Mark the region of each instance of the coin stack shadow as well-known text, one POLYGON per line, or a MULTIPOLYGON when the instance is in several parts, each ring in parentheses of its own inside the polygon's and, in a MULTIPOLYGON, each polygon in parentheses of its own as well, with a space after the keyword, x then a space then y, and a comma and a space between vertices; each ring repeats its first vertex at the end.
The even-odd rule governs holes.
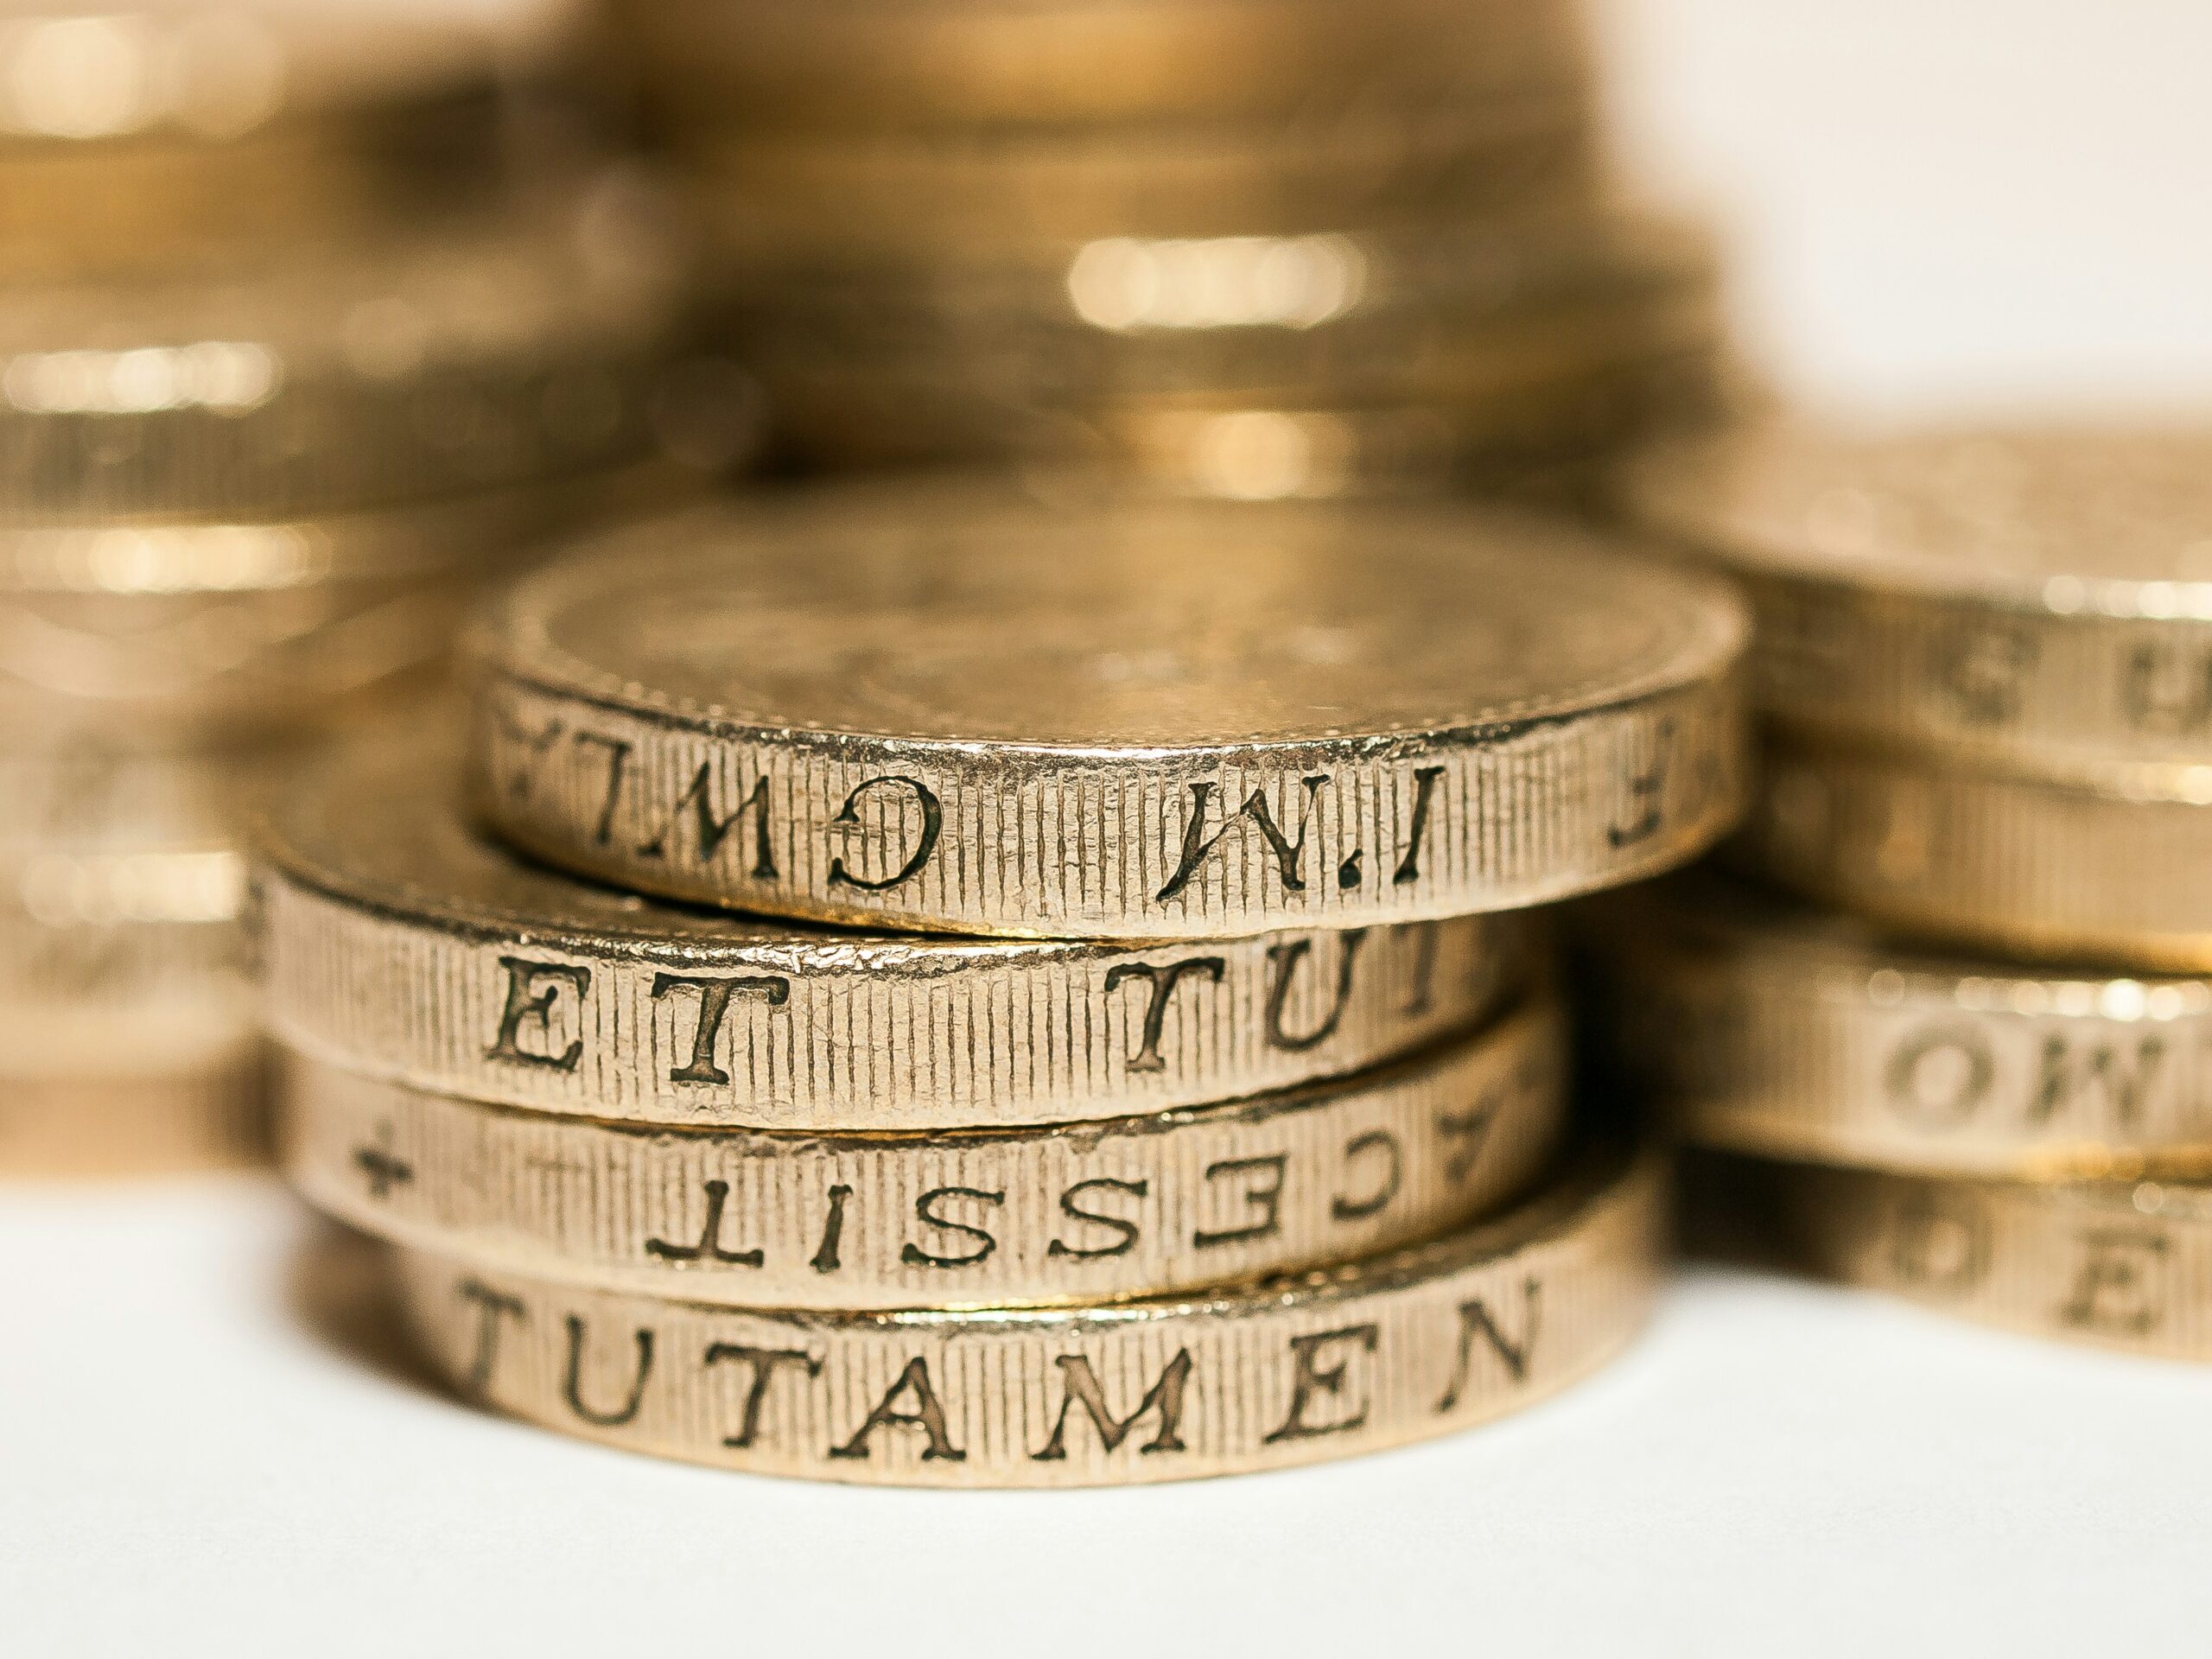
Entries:
POLYGON ((1804 1267, 2029 1333, 2169 1357, 2212 1358, 2212 983, 2183 976, 2212 970, 2212 437, 2172 428, 1855 432, 1781 418, 1650 458, 1631 489, 1649 520, 1746 582, 1761 622, 1757 658, 1769 754, 1764 796, 1732 861, 1756 885, 1706 872, 1592 913, 1586 951, 1607 989, 1612 1046, 1694 1142, 1729 1155, 1716 1198, 1804 1267))
POLYGON ((1571 1382, 1618 1351, 1637 1328, 1663 1265, 1663 1169, 1626 1138, 1568 1123, 1564 1018, 1531 907, 1633 879, 1688 858, 1730 824, 1742 799, 1744 612, 1725 586, 1536 519, 1408 506, 1166 503, 1056 509, 982 485, 855 483, 715 506, 602 533, 504 595, 479 628, 467 811, 460 773, 416 742, 346 757, 273 808, 257 868, 270 1018, 284 1045, 283 1161, 312 1202, 396 1245, 402 1302, 434 1363, 464 1392, 524 1417, 620 1446, 752 1471, 906 1484, 1058 1485, 1184 1478, 1352 1454, 1478 1422, 1571 1382))
POLYGON ((1464 486, 1574 492, 1595 455, 1651 423, 1692 416, 1712 399, 1719 332, 1712 255, 1700 238, 1616 200, 1600 159, 1592 65, 1575 0, 631 0, 614 10, 652 124, 697 204, 717 257, 717 310, 731 349, 764 379, 790 448, 802 461, 836 466, 988 460, 1093 466, 1173 492, 1260 499, 1464 486))
POLYGON ((657 459, 679 263, 651 238, 622 188, 556 162, 512 166, 510 79, 550 71, 553 33, 492 33, 426 9, 270 4, 51 7, 0 23, 0 1169, 40 1173, 173 1167, 257 1155, 261 1062, 244 957, 241 802, 316 735, 431 683, 465 595, 542 531, 613 501, 655 497, 689 469, 657 459))

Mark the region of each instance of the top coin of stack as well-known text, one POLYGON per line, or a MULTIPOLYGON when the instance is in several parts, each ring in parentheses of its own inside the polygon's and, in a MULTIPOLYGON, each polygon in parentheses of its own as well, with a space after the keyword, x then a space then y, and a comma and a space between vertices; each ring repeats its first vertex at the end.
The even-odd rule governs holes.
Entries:
POLYGON ((1726 589, 1538 521, 1402 506, 1039 505, 999 486, 847 486, 675 515, 603 534, 508 593, 480 631, 469 781, 478 817, 519 849, 613 890, 531 866, 462 827, 459 783, 422 756, 351 760, 271 813, 258 867, 270 1017, 286 1044, 285 1164, 314 1201, 402 1246, 402 1289, 429 1352, 466 1390, 572 1433, 734 1467, 848 1479, 978 1485, 1166 1479, 1340 1456, 1476 1422, 1572 1381, 1627 1339, 1654 1283, 1662 1204, 1650 1160, 1567 1127, 1560 1008, 1516 911, 1680 863, 1727 827, 1743 790, 1737 683, 1745 620, 1726 589))
POLYGON ((1573 5, 1391 0, 1353 9, 1313 0, 962 0, 918 9, 878 0, 633 1, 623 9, 643 83, 721 253, 721 284, 731 338, 766 378, 790 436, 804 455, 836 462, 1002 456, 1101 461, 1179 491, 1247 497, 1323 494, 1529 471, 1572 459, 1700 391, 1716 336, 1708 257, 1692 238, 1622 216, 1604 203, 1585 53, 1573 5))
POLYGON ((1811 904, 1702 883, 1601 912, 1589 944, 1618 1000, 1617 1040, 1694 1141, 1769 1161, 1744 1166, 1815 1266, 2007 1326, 2168 1356, 2210 1357, 2201 1263, 2212 1242, 2201 1176, 2212 1160, 2201 1080, 2204 983, 2158 975, 2212 969, 2212 436, 2174 429, 1860 433, 1781 422, 1651 457, 1634 480, 1645 514, 1743 576, 1761 616, 1758 699, 1769 724, 1768 788, 1735 861, 1811 904))
POLYGON ((546 6, 458 17, 446 6, 350 10, 302 0, 218 8, 170 0, 116 10, 56 3, 0 9, 0 761, 7 770, 0 953, 11 965, 0 1017, 22 1035, 1 1062, 0 1164, 47 1167, 70 1136, 92 1164, 146 1137, 101 1129, 156 1095, 194 1103, 178 1117, 235 1122, 258 1065, 238 964, 241 799, 333 727, 432 685, 474 588, 558 523, 667 496, 690 475, 669 458, 683 260, 619 178, 510 165, 502 140, 511 70, 549 64, 564 32, 546 6))

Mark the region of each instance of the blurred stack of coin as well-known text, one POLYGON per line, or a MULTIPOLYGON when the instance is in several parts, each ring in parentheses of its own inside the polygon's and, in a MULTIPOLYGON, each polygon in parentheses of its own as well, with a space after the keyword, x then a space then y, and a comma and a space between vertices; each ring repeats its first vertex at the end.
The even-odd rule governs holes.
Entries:
POLYGON ((1649 1153, 1567 1117, 1562 1009, 1529 909, 1679 864, 1732 823, 1744 788, 1739 664, 1749 623, 1726 587, 1535 520, 1408 505, 1041 505, 998 486, 849 484, 604 531, 510 592, 480 629, 469 775, 415 747, 347 757, 272 809, 257 868, 270 1017, 283 1043, 283 1160, 312 1201, 397 1245, 402 1300, 434 1362, 467 1393, 549 1426, 633 1448, 754 1471, 900 1484, 1052 1485, 1178 1478, 1344 1456, 1477 1422, 1565 1386, 1627 1342, 1661 1269, 1663 1173, 1649 1153))
POLYGON ((448 7, 340 8, 308 0, 99 6, 47 0, 0 8, 0 1167, 106 1167, 251 1156, 257 1058, 241 961, 241 801, 321 734, 384 702, 429 690, 470 589, 541 535, 592 511, 660 497, 690 471, 668 454, 670 400, 690 395, 671 323, 683 262, 620 179, 510 162, 502 128, 509 76, 546 70, 561 36, 557 16, 514 6, 512 27, 448 7))
POLYGON ((1718 334, 1710 256, 1698 238, 1634 215, 1610 199, 1599 156, 1591 66, 1573 0, 620 0, 642 92, 709 228, 727 335, 766 383, 787 439, 804 459, 840 465, 988 459, 1099 465, 1174 493, 1280 499, 1559 479, 1628 430, 1704 401, 1718 334))
POLYGON ((1827 1271, 2012 1327, 2161 1354, 2212 1358, 2212 982, 2184 975, 2212 973, 2212 435, 2104 429, 1873 433, 1780 421, 1652 458, 1635 490, 1650 519, 1745 579, 1762 626, 1757 655, 1769 762, 1764 791, 1734 862, 1775 893, 1707 874, 1604 912, 1590 939, 1619 1005, 1615 1037, 1694 1141, 1753 1160, 1733 1173, 1782 1241, 1827 1271))

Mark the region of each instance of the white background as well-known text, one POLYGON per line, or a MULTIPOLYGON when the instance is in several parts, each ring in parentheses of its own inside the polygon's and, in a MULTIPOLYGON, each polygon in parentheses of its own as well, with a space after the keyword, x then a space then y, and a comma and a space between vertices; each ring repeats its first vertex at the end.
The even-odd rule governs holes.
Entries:
MULTIPOLYGON (((2205 1654, 2212 1642, 2204 1549, 2212 1532, 2212 1372, 2044 1347, 1842 1294, 1709 1271, 1684 1280, 1649 1338, 1619 1367, 1556 1404, 1458 1440, 1332 1469, 1197 1486, 1056 1497, 878 1493, 737 1478, 631 1459, 476 1415, 424 1387, 342 1313, 353 1301, 288 1199, 256 1183, 0 1192, 0 1653, 567 1656, 1076 1656, 1484 1654, 2205 1654)), ((1771 374, 1801 395, 1834 404, 1922 408, 2201 397, 2212 387, 2212 123, 2203 102, 2212 10, 2202 0, 1611 0, 1620 120, 1641 168, 1718 216, 1736 259, 1745 337, 1771 374)))

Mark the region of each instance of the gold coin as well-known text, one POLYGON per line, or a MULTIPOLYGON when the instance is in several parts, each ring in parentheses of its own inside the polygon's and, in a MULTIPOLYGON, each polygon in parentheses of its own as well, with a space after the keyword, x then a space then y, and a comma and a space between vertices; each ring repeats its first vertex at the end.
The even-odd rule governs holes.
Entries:
POLYGON ((1221 938, 1295 925, 1353 926, 1524 906, 1610 885, 1681 861, 1731 822, 1743 788, 1737 671, 1745 626, 1731 593, 1560 524, 1458 509, 1139 504, 1071 514, 972 489, 834 490, 647 524, 594 542, 516 588, 482 628, 473 769, 480 810, 520 847, 626 887, 775 913, 955 931, 1066 938, 1221 938))
POLYGON ((1417 223, 1597 206, 1600 170, 1586 113, 1567 101, 1546 99, 1463 105, 1417 104, 1307 121, 1072 131, 837 137, 759 133, 696 138, 684 170, 716 250, 754 281, 878 264, 988 268, 1066 257, 1096 239, 1287 236, 1413 219, 1417 223))
POLYGON ((232 275, 21 289, 0 317, 0 484, 10 523, 35 527, 103 517, 240 517, 258 521, 489 489, 642 460, 652 453, 657 375, 669 359, 677 266, 617 221, 599 195, 573 209, 512 214, 478 228, 391 238, 372 249, 304 248, 232 275))
POLYGON ((630 1449, 750 1471, 889 1484, 1050 1487, 1161 1481, 1275 1468, 1366 1452, 1467 1427, 1543 1398, 1591 1372, 1625 1345, 1651 1306, 1664 1249, 1666 1184, 1657 1160, 1598 1148, 1513 1212, 1421 1248, 1249 1288, 1054 1310, 774 1314, 727 1310, 581 1287, 403 1252, 399 1268, 408 1316, 435 1364, 464 1393, 540 1424, 630 1449))
POLYGON ((1565 3, 1459 4, 1454 0, 1385 0, 1352 11, 1330 0, 1096 0, 1043 7, 992 3, 879 4, 767 0, 734 5, 709 0, 643 0, 625 9, 624 20, 656 98, 673 118, 712 126, 851 128, 1049 124, 1312 115, 1363 102, 1578 85, 1589 73, 1577 10, 1565 3))
POLYGON ((463 824, 454 781, 414 747, 346 750, 276 801, 261 833, 258 901, 270 1020, 289 1043, 334 1065, 467 1097, 555 1112, 702 1127, 892 1131, 1083 1121, 1234 1098, 1350 1072, 1478 1024, 1525 982, 1533 944, 1519 917, 1471 918, 1360 931, 1265 934, 1186 949, 1159 945, 933 939, 808 928, 664 905, 565 878, 514 858, 463 824))
POLYGON ((254 522, 117 521, 0 530, 0 728, 12 742, 52 746, 73 733, 122 734, 144 747, 251 742, 379 704, 442 667, 468 603, 556 527, 607 521, 621 509, 664 505, 700 494, 702 475, 671 461, 569 482, 325 518, 254 522))
POLYGON ((679 1128, 543 1116, 429 1094, 295 1058, 281 1082, 283 1163, 307 1198, 351 1224, 410 1246, 576 1283, 752 1307, 874 1308, 1020 1306, 1104 1300, 1253 1280, 1399 1248, 1487 1213, 1523 1192, 1556 1152, 1563 1126, 1563 1022, 1555 1003, 1534 1003, 1495 1031, 1373 1071, 1240 1103, 1072 1125, 896 1136, 679 1128))
POLYGON ((2212 1360, 2212 1300, 2203 1292, 2212 1270, 2212 1192, 2195 1184, 2155 1181, 2047 1185, 1922 1178, 1834 1168, 1776 1165, 1754 1169, 1758 1199, 1772 1209, 1788 1245, 1808 1268, 1844 1282, 1889 1292, 1946 1313, 2039 1337, 2176 1359, 2212 1360))
POLYGON ((388 233, 407 219, 486 201, 499 181, 503 83, 524 62, 542 73, 562 47, 557 33, 517 14, 501 23, 480 8, 467 19, 434 7, 86 3, 86 0, 44 0, 0 21, 0 264, 16 275, 65 276, 93 268, 157 270, 339 230, 388 233))
POLYGON ((2044 429, 1870 435, 1777 423, 1661 454, 1636 479, 1643 512, 1745 578, 1761 619, 1758 662, 1763 707, 1806 730, 1840 738, 1933 743, 2024 769, 2111 762, 2212 763, 2212 431, 2044 429))
POLYGON ((2044 971, 1992 960, 1944 957, 1893 942, 1853 918, 1805 908, 1708 875, 1622 894, 1592 909, 1580 937, 1605 995, 1605 1037, 1688 1140, 1722 1149, 1940 1174, 2105 1177, 2152 1167, 2212 1166, 2212 983, 2044 971))
POLYGON ((2183 971, 2212 969, 2212 781, 2202 768, 2107 768, 2060 781, 1975 767, 1942 753, 1904 755, 1779 741, 1770 747, 1765 783, 1737 855, 1744 864, 1786 887, 1916 932, 2006 953, 2183 971))

